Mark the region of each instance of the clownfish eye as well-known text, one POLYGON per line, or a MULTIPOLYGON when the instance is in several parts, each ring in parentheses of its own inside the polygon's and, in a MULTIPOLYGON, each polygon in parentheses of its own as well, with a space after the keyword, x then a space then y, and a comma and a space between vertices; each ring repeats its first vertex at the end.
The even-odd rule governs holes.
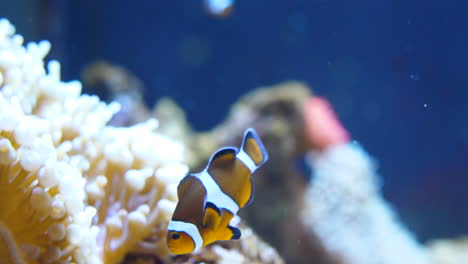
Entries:
POLYGON ((180 234, 176 233, 175 233, 173 234, 172 235, 172 239, 176 240, 180 238, 180 234))

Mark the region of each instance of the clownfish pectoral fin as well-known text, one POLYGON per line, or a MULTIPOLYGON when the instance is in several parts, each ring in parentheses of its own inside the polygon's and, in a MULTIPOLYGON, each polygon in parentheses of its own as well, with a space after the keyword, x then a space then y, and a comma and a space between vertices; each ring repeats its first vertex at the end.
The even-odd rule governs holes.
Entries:
POLYGON ((251 158, 254 163, 256 167, 255 169, 263 165, 268 159, 268 154, 261 140, 254 129, 252 128, 248 128, 245 133, 242 144, 241 149, 244 152, 251 158))
POLYGON ((185 193, 192 185, 195 180, 196 182, 196 177, 192 175, 188 174, 180 181, 180 182, 177 188, 178 196, 179 199, 181 199, 185 193))
POLYGON ((228 228, 232 233, 232 235, 230 239, 235 240, 239 239, 241 237, 241 233, 240 229, 237 228, 232 226, 228 226, 228 228))
POLYGON ((203 226, 204 228, 208 228, 212 230, 215 230, 218 226, 220 222, 221 218, 220 213, 221 215, 220 209, 216 207, 213 203, 209 202, 207 202, 205 206, 205 211, 203 219, 203 226))
POLYGON ((231 226, 226 226, 216 231, 216 239, 219 240, 236 240, 240 238, 241 236, 241 232, 238 228, 231 226))
POLYGON ((230 223, 234 216, 230 211, 226 210, 222 210, 221 216, 220 227, 221 228, 227 227, 230 223))
POLYGON ((236 158, 237 149, 233 147, 226 147, 218 150, 211 158, 208 164, 209 168, 223 168, 232 166, 236 158))

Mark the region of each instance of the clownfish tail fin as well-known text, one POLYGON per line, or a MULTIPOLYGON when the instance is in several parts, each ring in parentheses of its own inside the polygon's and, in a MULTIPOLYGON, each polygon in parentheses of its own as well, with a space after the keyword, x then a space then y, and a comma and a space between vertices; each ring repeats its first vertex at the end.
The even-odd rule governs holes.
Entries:
POLYGON ((241 231, 237 228, 232 226, 228 226, 229 230, 230 229, 232 233, 232 237, 229 239, 235 240, 240 239, 241 235, 241 231))
POLYGON ((243 140, 241 148, 241 152, 243 152, 248 155, 255 165, 256 169, 263 165, 268 159, 268 153, 260 138, 256 132, 253 128, 250 128, 245 131, 243 140))

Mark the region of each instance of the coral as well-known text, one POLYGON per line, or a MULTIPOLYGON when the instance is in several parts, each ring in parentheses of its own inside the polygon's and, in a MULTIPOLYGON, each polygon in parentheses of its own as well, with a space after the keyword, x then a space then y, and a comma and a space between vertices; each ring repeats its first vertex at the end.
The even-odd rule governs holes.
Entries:
POLYGON ((423 246, 419 245, 411 234, 399 223, 395 214, 381 196, 374 165, 368 155, 355 143, 349 143, 330 147, 321 153, 311 153, 309 159, 314 169, 313 178, 304 198, 305 207, 302 213, 303 224, 313 233, 319 237, 327 251, 338 256, 342 259, 341 263, 411 263, 420 264, 429 263, 427 252, 423 246))
POLYGON ((399 223, 395 214, 382 197, 380 191, 380 184, 373 161, 356 142, 349 142, 349 135, 339 121, 333 110, 326 100, 321 98, 311 98, 305 106, 305 128, 312 150, 308 155, 308 161, 313 170, 312 180, 304 196, 304 208, 301 213, 301 219, 306 231, 318 237, 326 251, 335 256, 338 263, 408 263, 423 264, 429 262, 427 252, 403 226, 399 223))
POLYGON ((323 150, 330 146, 348 142, 350 137, 348 133, 344 128, 333 111, 332 108, 325 98, 315 96, 308 99, 304 105, 304 114, 305 132, 308 143, 311 145, 311 149, 323 150))
POLYGON ((451 264, 468 263, 468 237, 462 237, 457 239, 443 239, 432 241, 429 244, 428 248, 430 252, 431 263, 436 264, 451 264))

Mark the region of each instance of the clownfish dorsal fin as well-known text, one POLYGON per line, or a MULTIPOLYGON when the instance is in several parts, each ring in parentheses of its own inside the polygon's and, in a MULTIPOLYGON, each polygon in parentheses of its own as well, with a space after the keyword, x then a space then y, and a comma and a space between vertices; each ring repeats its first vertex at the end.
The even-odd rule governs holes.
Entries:
MULTIPOLYGON (((250 128, 245 131, 240 151, 238 155, 240 159, 249 169, 252 173, 261 166, 268 160, 268 154, 261 140, 253 128, 250 128)), ((241 204, 241 208, 247 206, 253 201, 254 195, 254 187, 253 180, 251 177, 249 186, 250 190, 248 200, 244 200, 246 204, 241 204)))
POLYGON ((233 147, 226 147, 220 149, 216 152, 213 155, 208 163, 208 167, 211 168, 222 168, 232 166, 236 158, 237 149, 233 147))
POLYGON ((219 208, 211 202, 207 202, 205 206, 205 210, 203 220, 203 227, 208 229, 215 230, 218 226, 220 222, 221 218, 221 216, 220 218, 221 212, 219 208))
POLYGON ((245 152, 252 160, 257 168, 264 164, 268 159, 268 154, 261 140, 254 129, 250 128, 245 131, 245 132, 241 148, 241 151, 245 152))
POLYGON ((192 185, 194 180, 196 180, 196 177, 192 176, 194 175, 187 174, 180 182, 177 188, 177 191, 179 200, 183 197, 185 193, 190 187, 192 185))

